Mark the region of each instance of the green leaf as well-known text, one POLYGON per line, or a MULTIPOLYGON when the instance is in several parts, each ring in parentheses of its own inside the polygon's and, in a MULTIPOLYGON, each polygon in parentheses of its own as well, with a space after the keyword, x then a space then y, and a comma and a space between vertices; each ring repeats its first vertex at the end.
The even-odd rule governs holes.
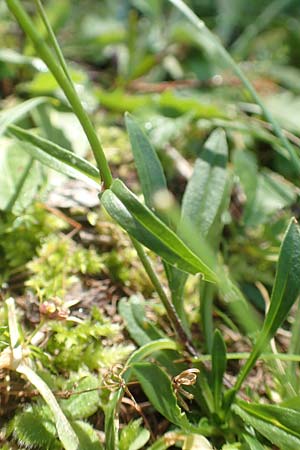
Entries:
POLYGON ((159 332, 146 317, 144 303, 140 297, 134 295, 127 299, 121 299, 118 305, 119 311, 124 321, 125 321, 126 327, 132 339, 140 346, 144 345, 150 342, 164 337, 159 332))
POLYGON ((192 429, 189 423, 185 414, 181 412, 181 410, 178 405, 170 379, 166 373, 157 365, 149 363, 136 363, 133 367, 134 374, 136 375, 146 395, 156 410, 172 423, 186 430, 192 429))
POLYGON ((299 429, 300 417, 300 413, 290 409, 272 405, 267 405, 253 404, 242 401, 239 400, 238 404, 232 406, 233 411, 242 418, 245 422, 251 426, 271 442, 283 450, 294 450, 300 448, 300 433, 299 429))
POLYGON ((214 402, 216 413, 220 410, 222 403, 222 394, 223 378, 226 368, 227 363, 226 354, 226 348, 223 337, 219 330, 215 330, 212 347, 212 378, 213 388, 214 402))
POLYGON ((258 174, 257 161, 255 156, 252 152, 245 150, 241 151, 235 151, 233 160, 234 166, 234 171, 238 176, 244 192, 246 196, 246 202, 245 209, 243 215, 244 220, 247 225, 249 218, 252 214, 252 211, 255 206, 255 201, 258 183, 258 174))
POLYGON ((150 208, 153 208, 153 199, 156 192, 163 190, 167 190, 167 186, 166 181, 162 167, 156 152, 145 134, 139 126, 133 116, 126 112, 125 119, 126 125, 136 166, 138 173, 146 205, 150 208))
POLYGON ((191 223, 199 232, 204 237, 208 235, 222 205, 227 182, 227 172, 226 168, 228 157, 228 150, 225 133, 220 129, 216 129, 210 136, 204 145, 204 151, 196 161, 193 174, 187 185, 183 198, 182 207, 182 224, 191 223))
POLYGON ((83 419, 87 418, 96 412, 99 406, 99 382, 94 376, 88 375, 76 383, 76 388, 72 390, 73 392, 69 399, 61 400, 60 404, 63 410, 70 418, 75 419, 83 419))
POLYGON ((243 434, 243 437, 249 448, 249 450, 265 450, 265 446, 264 448, 261 443, 255 438, 247 434, 243 434))
POLYGON ((216 281, 216 275, 207 265, 186 246, 180 238, 146 207, 139 202, 135 195, 130 192, 120 180, 116 180, 112 183, 111 190, 106 190, 102 195, 101 200, 106 210, 125 230, 140 242, 163 258, 169 263, 184 271, 191 273, 202 273, 205 279, 212 282, 216 281))
POLYGON ((300 230, 297 221, 293 218, 290 222, 285 234, 280 250, 279 260, 277 266, 275 281, 272 292, 270 306, 261 331, 256 343, 251 353, 249 358, 239 374, 236 384, 235 389, 239 389, 243 381, 254 365, 261 352, 276 332, 289 313, 290 309, 298 297, 300 290, 300 230))
POLYGON ((30 406, 24 411, 16 415, 9 426, 13 431, 14 437, 23 448, 30 448, 35 446, 38 448, 46 448, 50 450, 57 450, 61 448, 56 436, 56 429, 50 409, 45 405, 38 405, 30 406))
POLYGON ((42 97, 38 97, 26 101, 12 108, 7 109, 0 114, 0 137, 4 133, 7 127, 11 124, 23 118, 26 114, 39 105, 46 102, 48 98, 42 97))
POLYGON ((48 386, 30 367, 23 363, 22 363, 17 366, 17 371, 26 377, 31 384, 38 390, 40 394, 43 398, 51 411, 55 422, 57 433, 61 442, 66 450, 78 450, 79 446, 79 440, 70 423, 64 414, 52 392, 48 386))
POLYGON ((99 171, 94 166, 84 159, 72 152, 46 139, 40 137, 30 132, 26 131, 21 128, 11 125, 9 128, 9 133, 21 141, 25 143, 24 150, 44 164, 53 169, 75 178, 80 178, 98 187, 100 182, 99 171))
POLYGON ((1 141, 2 147, 0 154, 0 168, 2 175, 0 179, 0 210, 12 211, 16 215, 20 214, 23 210, 31 204, 43 182, 41 167, 38 162, 33 161, 32 157, 25 153, 19 142, 12 142, 3 138, 1 141))
POLYGON ((138 450, 142 448, 148 442, 150 435, 149 431, 147 429, 143 429, 140 427, 142 418, 137 420, 134 420, 124 427, 121 432, 119 446, 121 450, 138 450))
MULTIPOLYGON (((179 234, 187 244, 197 241, 200 236, 205 239, 209 236, 209 240, 213 243, 214 250, 218 248, 222 227, 222 222, 221 218, 223 211, 229 202, 230 194, 228 187, 228 173, 226 168, 228 159, 228 150, 225 132, 221 129, 216 129, 205 142, 203 151, 196 161, 193 173, 187 185, 183 198, 181 216, 181 220, 178 230, 179 234)), ((201 284, 201 320, 207 348, 211 351, 211 344, 213 332, 212 311, 212 303, 214 291, 210 286, 205 287, 205 283, 201 284)), ((184 285, 187 277, 179 273, 176 279, 177 286, 184 285)))
MULTIPOLYGON (((136 167, 141 185, 145 203, 151 210, 155 210, 155 193, 167 190, 167 184, 162 166, 155 150, 149 140, 132 115, 126 112, 125 117, 126 125, 129 136, 136 167)), ((178 303, 182 302, 182 292, 185 284, 180 282, 181 278, 186 279, 186 275, 165 262, 165 268, 172 296, 173 303, 182 320, 183 318, 183 312, 178 303)), ((156 215, 169 225, 168 217, 156 210, 156 215)))
POLYGON ((78 420, 71 423, 79 439, 79 449, 90 450, 103 450, 103 447, 99 440, 99 437, 93 427, 87 422, 82 421, 78 420))

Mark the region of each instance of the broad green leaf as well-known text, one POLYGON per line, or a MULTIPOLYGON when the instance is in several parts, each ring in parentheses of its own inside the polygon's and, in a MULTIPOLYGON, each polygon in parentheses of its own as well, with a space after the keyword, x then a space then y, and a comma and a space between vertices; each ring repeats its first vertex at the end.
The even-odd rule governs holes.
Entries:
POLYGON ((99 187, 98 182, 99 184, 100 179, 98 170, 89 162, 72 152, 46 139, 40 137, 32 133, 11 125, 9 128, 9 133, 21 141, 25 143, 24 148, 30 155, 49 167, 65 174, 76 178, 80 178, 99 187))
POLYGON ((16 440, 24 446, 28 448, 36 447, 37 448, 46 448, 50 450, 57 450, 61 447, 56 437, 56 430, 54 421, 50 410, 46 405, 38 404, 39 405, 35 404, 28 406, 26 410, 16 414, 8 428, 7 433, 7 437, 13 432, 15 441, 16 440))
MULTIPOLYGON (((119 450, 118 435, 119 424, 118 419, 118 407, 123 395, 123 389, 121 388, 115 393, 113 395, 104 411, 105 417, 105 428, 106 446, 106 450, 119 450)), ((127 363, 128 368, 123 375, 124 382, 129 382, 132 375, 132 364, 142 361, 154 353, 163 350, 177 350, 178 348, 177 344, 173 341, 168 339, 160 339, 160 340, 149 342, 134 352, 128 360, 127 363)))
POLYGON ((212 387, 214 398, 214 402, 216 413, 220 410, 222 403, 222 394, 223 378, 226 368, 227 363, 226 354, 226 348, 223 337, 219 330, 215 330, 212 347, 212 379, 213 387, 212 387))
POLYGON ((193 175, 189 181, 183 197, 182 208, 182 216, 181 220, 183 224, 190 223, 199 231, 203 237, 207 236, 215 220, 222 205, 227 182, 227 172, 226 168, 228 157, 228 151, 225 133, 220 129, 216 129, 210 136, 204 145, 204 151, 196 161, 193 175))
POLYGON ((156 192, 167 189, 166 181, 160 161, 155 151, 147 137, 143 131, 139 126, 133 116, 127 113, 125 116, 125 120, 133 154, 146 205, 151 209, 153 206, 153 199, 156 192))
POLYGON ((265 446, 264 448, 261 443, 255 438, 247 434, 243 434, 243 437, 249 448, 249 450, 265 450, 265 446))
POLYGON ((176 396, 175 396, 171 381, 167 374, 157 365, 149 363, 137 363, 133 365, 133 371, 140 383, 146 395, 156 410, 172 423, 186 430, 192 429, 185 414, 181 412, 181 410, 178 405, 176 396))
POLYGON ((155 252, 169 263, 184 271, 191 273, 202 273, 205 279, 212 282, 216 281, 216 275, 193 251, 189 249, 177 235, 158 218, 152 213, 150 209, 140 203, 134 194, 131 193, 120 180, 115 180, 112 185, 110 190, 106 190, 102 195, 101 200, 105 208, 108 212, 126 231, 143 244, 155 252))
POLYGON ((293 218, 290 222, 285 234, 280 250, 279 260, 277 266, 275 281, 272 292, 270 306, 261 331, 256 343, 245 365, 239 374, 235 389, 239 389, 243 381, 252 368, 260 354, 287 316, 292 306, 298 297, 300 290, 300 230, 297 221, 293 218))
POLYGON ((0 114, 0 137, 4 133, 6 129, 10 124, 14 123, 23 118, 26 114, 39 105, 47 101, 47 98, 43 97, 38 97, 26 101, 14 107, 7 109, 0 114))
POLYGON ((0 168, 2 175, 0 179, 0 210, 7 210, 11 211, 15 214, 20 214, 24 209, 30 205, 43 183, 43 176, 40 164, 32 159, 32 157, 24 152, 22 146, 17 142, 13 142, 3 138, 1 141, 2 148, 0 154, 0 168))
POLYGON ((300 412, 300 396, 298 395, 288 399, 281 403, 281 406, 284 407, 295 410, 300 412))
POLYGON ((300 413, 296 411, 287 408, 283 408, 279 406, 271 405, 253 404, 242 401, 237 402, 239 403, 232 406, 233 411, 243 419, 247 424, 251 426, 275 445, 280 447, 281 450, 294 450, 300 448, 300 432, 299 428, 300 418, 300 413))
POLYGON ((99 380, 95 377, 88 375, 83 378, 76 383, 76 389, 73 388, 74 395, 67 399, 61 401, 60 403, 63 410, 70 418, 75 419, 84 419, 89 417, 96 412, 99 406, 99 380))

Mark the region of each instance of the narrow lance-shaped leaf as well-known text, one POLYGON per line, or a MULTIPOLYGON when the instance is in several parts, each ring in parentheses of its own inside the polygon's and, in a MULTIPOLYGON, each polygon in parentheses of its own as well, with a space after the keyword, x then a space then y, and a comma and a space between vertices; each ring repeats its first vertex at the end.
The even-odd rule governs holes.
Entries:
POLYGON ((105 208, 112 217, 130 234, 140 242, 155 252, 168 262, 184 271, 191 273, 202 273, 205 278, 210 281, 216 281, 216 276, 213 270, 209 267, 183 243, 181 239, 146 207, 139 202, 135 195, 130 192, 120 180, 115 180, 112 186, 112 190, 106 190, 102 195, 101 200, 105 208))
POLYGON ((283 450, 294 450, 300 448, 300 434, 299 430, 300 416, 300 412, 274 405, 251 404, 240 400, 237 402, 239 403, 232 406, 233 411, 242 418, 244 422, 251 426, 271 442, 283 450))
POLYGON ((227 361, 226 356, 226 347, 222 335, 219 330, 216 330, 214 334, 212 349, 212 375, 214 402, 216 413, 220 410, 222 403, 222 394, 223 378, 226 368, 227 361))
POLYGON ((270 307, 268 312, 260 334, 248 360, 239 375, 235 386, 235 390, 239 389, 242 383, 252 368, 260 354, 265 346, 274 335, 287 316, 293 304, 296 300, 299 294, 300 288, 300 230, 297 222, 293 217, 287 229, 280 249, 280 253, 277 268, 276 275, 271 297, 270 307))
POLYGON ((125 119, 126 125, 136 166, 138 173, 140 182, 146 205, 150 208, 154 207, 153 202, 155 194, 159 191, 167 189, 167 185, 161 164, 155 150, 154 149, 149 140, 132 115, 126 112, 125 119))
MULTIPOLYGON (((144 132, 140 127, 133 116, 126 112, 125 119, 126 125, 137 170, 142 190, 146 205, 152 210, 168 225, 171 225, 167 215, 163 214, 156 208, 155 200, 157 200, 155 196, 158 192, 167 191, 167 183, 162 166, 156 152, 148 138, 144 132)), ((186 278, 185 274, 174 267, 165 262, 165 269, 172 297, 172 300, 177 312, 182 320, 185 321, 184 312, 182 302, 182 294, 186 278)))
POLYGON ((80 157, 74 153, 48 140, 16 126, 10 125, 8 129, 9 133, 24 143, 23 149, 33 157, 49 167, 65 174, 76 178, 80 178, 98 187, 100 181, 99 172, 97 168, 83 158, 80 157))
POLYGON ((200 157, 196 160, 194 171, 183 196, 181 224, 190 223, 199 231, 204 238, 208 235, 222 204, 228 176, 226 168, 228 157, 228 149, 225 134, 223 130, 217 128, 210 136, 204 144, 204 150, 200 157))
POLYGON ((28 113, 39 105, 46 102, 48 98, 42 97, 38 97, 33 99, 28 100, 14 107, 10 108, 6 110, 0 114, 0 137, 4 133, 7 127, 11 124, 16 122, 24 117, 28 113))
MULTIPOLYGON (((180 224, 178 228, 179 234, 187 244, 191 241, 197 242, 200 236, 204 239, 209 240, 213 245, 214 251, 218 248, 222 227, 222 222, 221 217, 224 210, 227 206, 229 202, 230 194, 228 186, 228 173, 227 169, 228 155, 228 150, 225 132, 221 129, 216 129, 209 137, 206 141, 201 155, 197 158, 192 176, 187 185, 183 198, 180 224)), ((201 294, 200 312, 203 332, 207 349, 211 351, 213 332, 212 307, 213 298, 215 290, 212 286, 206 286, 205 283, 201 283, 201 294)), ((186 276, 182 274, 175 281, 179 287, 186 283, 186 276)))
POLYGON ((249 450, 265 450, 265 446, 264 448, 257 439, 249 435, 244 434, 243 437, 245 441, 249 447, 249 450))
POLYGON ((149 363, 139 363, 133 365, 133 372, 137 377, 143 389, 149 400, 158 412, 168 419, 172 423, 186 430, 193 428, 189 423, 185 414, 181 412, 181 410, 178 405, 171 381, 167 374, 157 365, 149 363))

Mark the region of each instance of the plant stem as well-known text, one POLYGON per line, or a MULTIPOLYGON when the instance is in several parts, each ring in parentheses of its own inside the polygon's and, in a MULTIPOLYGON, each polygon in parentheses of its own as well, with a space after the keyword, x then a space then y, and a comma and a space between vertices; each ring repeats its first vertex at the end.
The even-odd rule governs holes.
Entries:
POLYGON ((59 61, 60 65, 64 72, 70 83, 73 84, 71 77, 68 70, 67 65, 62 52, 60 48, 57 40, 50 23, 49 22, 46 14, 42 4, 40 0, 34 0, 36 4, 36 6, 44 24, 48 34, 48 36, 59 61))
POLYGON ((149 277, 165 308, 169 319, 173 328, 181 343, 184 347, 191 355, 196 356, 199 354, 194 347, 185 331, 180 319, 178 316, 174 306, 166 294, 157 276, 154 271, 150 262, 141 244, 132 237, 130 236, 132 242, 143 265, 148 276, 149 277))
POLYGON ((265 106, 262 100, 251 83, 240 68, 220 42, 216 36, 208 29, 203 21, 197 17, 197 15, 181 0, 169 0, 195 27, 200 33, 206 36, 215 47, 223 61, 228 65, 241 81, 250 93, 253 99, 260 107, 265 118, 272 124, 274 132, 280 140, 283 146, 289 154, 291 161, 294 163, 298 173, 300 173, 300 161, 293 147, 285 136, 277 122, 269 111, 265 106))
POLYGON ((65 94, 71 105, 73 110, 81 124, 88 139, 99 169, 100 174, 106 188, 107 188, 111 185, 113 178, 100 141, 88 116, 82 105, 77 93, 62 67, 57 62, 52 52, 36 29, 35 25, 24 9, 19 0, 6 0, 7 6, 16 18, 22 28, 32 41, 38 54, 43 60, 53 75, 65 94))

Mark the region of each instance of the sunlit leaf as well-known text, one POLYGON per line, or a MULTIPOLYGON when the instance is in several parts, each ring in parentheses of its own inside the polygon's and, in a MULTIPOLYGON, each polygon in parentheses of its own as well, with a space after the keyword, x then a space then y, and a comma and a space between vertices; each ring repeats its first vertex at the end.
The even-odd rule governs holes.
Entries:
POLYGON ((71 173, 66 173, 69 167, 72 173, 78 176, 83 175, 85 180, 87 178, 94 181, 95 183, 100 181, 99 172, 96 167, 84 159, 72 152, 48 140, 30 132, 15 126, 9 126, 9 133, 21 141, 31 144, 30 146, 23 148, 32 154, 32 156, 54 169, 62 171, 64 166, 67 166, 64 173, 68 175, 71 173))
POLYGON ((250 425, 261 434, 267 438, 271 442, 283 450, 294 450, 300 447, 300 433, 299 429, 300 417, 300 413, 290 409, 273 405, 253 404, 242 401, 239 401, 237 405, 233 405, 233 411, 241 417, 246 423, 250 425))
POLYGON ((110 190, 106 190, 101 197, 102 204, 110 215, 130 234, 140 242, 149 248, 154 251, 169 263, 184 271, 192 273, 202 273, 207 280, 214 281, 216 278, 214 272, 208 267, 184 244, 180 238, 146 207, 140 203, 136 197, 130 192, 120 180, 115 180, 112 185, 110 190))

